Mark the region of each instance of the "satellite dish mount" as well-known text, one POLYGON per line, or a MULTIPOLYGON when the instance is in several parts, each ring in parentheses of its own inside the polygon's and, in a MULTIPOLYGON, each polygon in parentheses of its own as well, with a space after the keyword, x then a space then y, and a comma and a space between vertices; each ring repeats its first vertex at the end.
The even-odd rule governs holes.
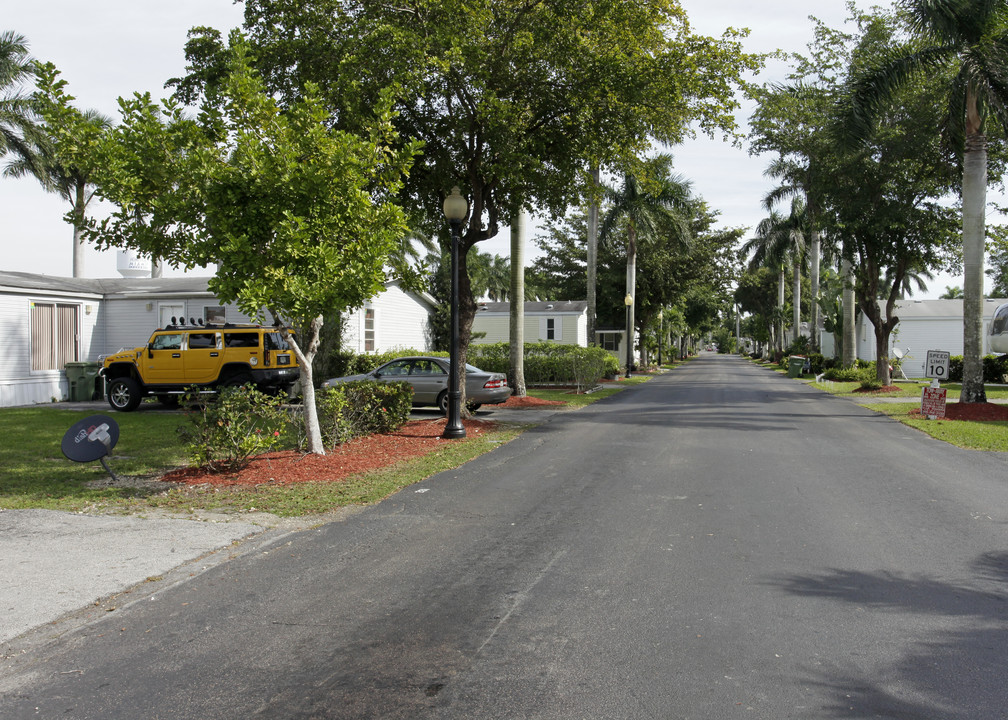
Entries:
POLYGON ((119 480, 107 463, 106 458, 119 439, 119 428, 114 419, 104 415, 92 415, 76 423, 66 432, 61 443, 61 450, 68 459, 77 462, 92 462, 98 459, 115 482, 119 480))

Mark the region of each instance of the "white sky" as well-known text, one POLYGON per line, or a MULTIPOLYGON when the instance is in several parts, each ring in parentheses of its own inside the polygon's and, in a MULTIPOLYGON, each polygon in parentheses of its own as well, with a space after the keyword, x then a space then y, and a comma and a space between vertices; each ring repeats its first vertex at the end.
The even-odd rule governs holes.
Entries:
MULTIPOLYGON (((33 57, 55 63, 80 108, 94 108, 118 120, 117 97, 128 97, 135 91, 150 91, 155 98, 164 97, 163 82, 184 72, 183 48, 189 28, 199 25, 215 26, 224 33, 241 23, 243 5, 235 5, 229 0, 94 0, 86 4, 64 0, 47 0, 43 2, 9 4, 0 23, 0 30, 13 30, 27 37, 33 57)), ((72 229, 61 219, 68 208, 59 197, 44 193, 34 180, 0 178, 0 269, 64 276, 72 275, 72 229)), ((770 0, 760 3, 749 0, 680 0, 696 33, 719 36, 727 26, 751 28, 745 49, 753 52, 786 51, 804 52, 812 36, 811 13, 838 28, 847 16, 845 0, 770 0)), ((673 149, 676 170, 693 182, 695 190, 720 212, 722 226, 753 228, 765 214, 760 201, 772 184, 762 174, 771 157, 750 157, 745 147, 737 148, 728 143, 703 137, 673 149)), ((86 277, 117 277, 115 252, 88 251, 83 270, 86 277)), ((936 297, 949 285, 962 285, 961 278, 939 275, 921 297, 936 297)), ((509 255, 509 238, 506 232, 480 246, 483 252, 509 255)), ((776 62, 759 77, 763 81, 782 80, 787 67, 776 62)), ((739 117, 743 123, 750 109, 746 106, 739 117)), ((181 274, 166 267, 166 276, 181 274)), ((91 213, 108 212, 94 205, 91 213)))

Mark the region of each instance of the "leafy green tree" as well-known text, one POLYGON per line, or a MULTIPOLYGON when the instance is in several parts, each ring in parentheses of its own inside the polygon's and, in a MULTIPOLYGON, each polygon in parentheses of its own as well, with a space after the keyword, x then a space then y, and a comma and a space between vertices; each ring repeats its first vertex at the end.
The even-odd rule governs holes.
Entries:
POLYGON ((783 285, 779 283, 777 271, 765 265, 745 269, 739 277, 733 297, 741 312, 747 313, 752 322, 747 324, 746 334, 757 342, 769 345, 773 340, 775 333, 775 309, 777 305, 778 287, 783 285))
POLYGON ((81 111, 72 105, 74 98, 65 92, 65 83, 52 63, 37 66, 37 89, 32 98, 34 106, 43 120, 32 140, 34 146, 30 157, 21 156, 9 164, 5 172, 13 177, 34 176, 47 191, 57 193, 72 206, 66 217, 73 229, 73 254, 72 271, 73 277, 83 277, 86 211, 97 190, 92 181, 96 174, 96 149, 112 125, 111 119, 94 110, 81 111))
POLYGON ((945 291, 940 297, 940 299, 961 299, 963 296, 962 288, 958 286, 946 286, 945 291))
MULTIPOLYGON (((778 156, 767 168, 766 174, 781 183, 766 197, 772 204, 800 197, 805 205, 811 298, 818 298, 822 237, 823 183, 827 160, 835 154, 834 140, 827 130, 847 67, 851 35, 830 28, 814 18, 814 38, 805 54, 791 54, 792 68, 785 84, 768 84, 754 90, 757 107, 750 121, 750 153, 775 152, 778 156)), ((811 346, 818 350, 818 305, 812 301, 810 310, 811 346)))
POLYGON ((229 74, 220 88, 223 105, 205 104, 198 120, 189 119, 171 101, 158 108, 147 95, 120 102, 124 120, 103 146, 102 194, 121 208, 112 217, 93 225, 89 236, 102 247, 130 247, 186 268, 214 264, 219 268, 209 287, 224 302, 234 301, 245 313, 262 318, 267 311, 289 337, 301 371, 305 421, 310 453, 324 453, 317 415, 312 368, 324 315, 359 306, 383 288, 386 264, 406 231, 405 213, 393 202, 416 147, 398 143, 392 127, 390 101, 381 102, 366 136, 328 128, 328 115, 315 88, 308 86, 303 97, 282 110, 248 66, 242 44, 236 40, 229 74), (289 336, 289 327, 303 329, 298 337, 289 336))
MULTIPOLYGON (((405 6, 370 0, 247 0, 245 26, 255 48, 257 66, 282 103, 293 103, 309 80, 316 84, 327 101, 332 123, 355 130, 388 87, 399 90, 395 123, 401 137, 423 141, 423 160, 414 166, 400 195, 414 226, 448 241, 441 205, 448 188, 458 184, 470 203, 460 243, 460 350, 464 360, 476 307, 467 264, 469 248, 492 237, 523 207, 560 215, 579 198, 585 168, 593 161, 609 166, 643 153, 653 138, 675 144, 695 126, 706 132, 735 130, 736 92, 742 73, 759 67, 761 59, 741 52, 740 33, 729 32, 720 40, 693 35, 676 0, 645 0, 632 4, 592 0, 552 0, 530 3, 513 0, 420 0, 405 6)), ((190 74, 176 85, 190 97, 216 97, 222 48, 211 32, 199 30, 189 43, 190 74)))
MULTIPOLYGON (((887 104, 872 106, 879 125, 854 151, 839 152, 830 168, 828 193, 833 233, 845 239, 844 253, 856 279, 858 306, 875 328, 877 379, 886 385, 890 380, 887 363, 889 335, 899 322, 894 310, 909 278, 921 269, 943 266, 954 237, 955 211, 944 206, 940 200, 956 185, 956 170, 932 128, 941 123, 941 110, 934 105, 932 85, 941 77, 904 79, 899 88, 888 94, 887 104)), ((882 13, 859 17, 859 36, 851 57, 851 75, 855 78, 891 46, 899 26, 891 15, 882 13)), ((838 124, 842 127, 850 112, 845 101, 838 106, 838 124)), ((862 92, 855 82, 853 92, 862 92)))
POLYGON ((942 123, 948 145, 961 152, 962 243, 964 263, 964 357, 961 402, 985 402, 982 356, 983 324, 983 273, 985 246, 985 215, 988 162, 988 136, 990 125, 997 124, 1001 130, 1008 131, 1008 5, 1002 0, 906 0, 902 5, 911 37, 905 44, 878 54, 855 79, 847 121, 851 134, 859 138, 870 138, 876 125, 886 114, 890 102, 900 87, 927 81, 934 101, 948 111, 942 123))

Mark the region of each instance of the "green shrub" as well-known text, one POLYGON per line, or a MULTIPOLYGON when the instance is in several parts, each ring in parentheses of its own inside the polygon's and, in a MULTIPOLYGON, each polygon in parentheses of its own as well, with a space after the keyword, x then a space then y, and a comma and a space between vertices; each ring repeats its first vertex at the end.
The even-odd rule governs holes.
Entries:
MULTIPOLYGON (((1008 355, 1001 356, 989 354, 982 358, 983 366, 983 383, 1004 383, 1004 377, 1008 372, 1008 355)), ((963 363, 964 359, 962 355, 950 356, 948 381, 953 382, 962 382, 963 376, 963 363)))
POLYGON ((858 382, 869 379, 874 377, 874 373, 869 374, 867 368, 855 367, 846 368, 835 367, 824 370, 823 376, 827 380, 838 382, 858 382))
POLYGON ((802 355, 807 356, 810 349, 810 341, 808 337, 803 335, 801 335, 791 343, 785 350, 785 355, 802 355))
POLYGON ((355 438, 367 435, 393 432, 407 422, 412 404, 412 387, 406 382, 390 383, 371 381, 355 381, 316 391, 316 405, 323 442, 328 447, 333 447, 355 438))
POLYGON ((282 406, 286 398, 263 393, 248 385, 225 388, 211 401, 197 400, 188 413, 189 426, 180 427, 178 431, 194 463, 200 467, 217 472, 234 472, 246 467, 254 455, 267 452, 277 446, 288 429, 289 419, 282 406))
POLYGON ((820 353, 809 353, 805 356, 809 359, 810 372, 816 375, 820 374, 823 370, 825 363, 825 357, 820 353))
POLYGON ((448 353, 421 351, 411 348, 400 348, 381 353, 373 353, 359 354, 349 350, 331 353, 329 360, 329 365, 332 373, 324 377, 316 376, 314 381, 318 384, 332 377, 342 377, 366 373, 385 363, 400 357, 417 356, 436 356, 447 357, 448 353))
MULTIPOLYGON (((619 362, 613 354, 599 347, 584 347, 546 342, 542 343, 526 343, 524 350, 524 375, 527 384, 560 384, 584 387, 591 385, 600 377, 618 374, 620 366, 619 362), (594 377, 587 377, 595 373, 594 377)), ((510 374, 510 352, 509 343, 498 343, 469 345, 468 362, 484 371, 510 374)))
POLYGON ((882 383, 875 377, 863 377, 860 382, 860 389, 869 391, 874 390, 878 390, 883 387, 882 383))

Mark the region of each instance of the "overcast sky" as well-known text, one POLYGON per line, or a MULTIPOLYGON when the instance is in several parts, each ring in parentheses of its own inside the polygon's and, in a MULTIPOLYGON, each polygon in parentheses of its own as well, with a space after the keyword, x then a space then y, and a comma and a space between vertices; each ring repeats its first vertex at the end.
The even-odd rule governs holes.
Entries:
MULTIPOLYGON (((33 57, 55 63, 80 108, 94 108, 118 120, 117 98, 148 90, 156 98, 164 97, 164 80, 184 73, 183 47, 189 28, 204 24, 226 31, 241 24, 242 7, 227 0, 174 0, 165 3, 148 0, 93 0, 85 5, 67 0, 48 0, 34 3, 12 3, 3 14, 1 30, 13 30, 27 37, 33 57)), ((68 208, 57 196, 44 194, 35 181, 0 178, 0 240, 4 252, 0 269, 68 276, 72 274, 72 229, 61 219, 68 208)), ((767 52, 779 49, 804 52, 813 32, 809 12, 838 28, 847 16, 845 0, 770 0, 760 3, 749 0, 680 0, 696 33, 719 36, 727 26, 751 29, 745 46, 751 52, 767 52)), ((750 157, 745 147, 737 148, 724 141, 701 138, 672 149, 676 170, 693 182, 694 188, 713 207, 721 211, 721 225, 754 227, 765 214, 760 201, 772 184, 762 175, 770 157, 750 157)), ((83 272, 88 277, 117 277, 115 252, 88 251, 83 272)), ((508 255, 509 241, 505 232, 498 238, 481 244, 482 251, 508 255)), ((933 297, 944 291, 945 285, 962 285, 961 278, 938 276, 924 296, 933 297)), ((775 62, 759 79, 763 81, 781 80, 787 67, 775 62)), ((748 115, 748 106, 739 116, 742 123, 748 115)), ((166 275, 179 274, 167 268, 166 275)))

